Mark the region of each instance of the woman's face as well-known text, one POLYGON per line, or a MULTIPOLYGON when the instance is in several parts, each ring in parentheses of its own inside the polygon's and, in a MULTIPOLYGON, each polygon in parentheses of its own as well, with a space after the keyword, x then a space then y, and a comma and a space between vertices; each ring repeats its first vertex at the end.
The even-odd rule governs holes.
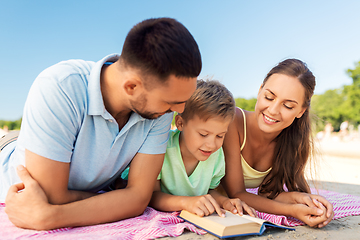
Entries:
POLYGON ((307 108, 303 108, 304 101, 305 89, 297 78, 281 74, 272 74, 259 91, 255 108, 255 113, 259 127, 263 132, 270 133, 280 133, 282 130, 291 125, 295 118, 300 118, 306 109, 307 108))

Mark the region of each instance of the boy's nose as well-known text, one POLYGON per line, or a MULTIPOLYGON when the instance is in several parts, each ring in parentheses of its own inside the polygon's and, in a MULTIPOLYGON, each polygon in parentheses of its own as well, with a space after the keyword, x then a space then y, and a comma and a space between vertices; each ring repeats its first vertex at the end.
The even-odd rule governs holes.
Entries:
POLYGON ((213 150, 215 148, 216 144, 216 139, 215 138, 213 139, 214 138, 209 138, 207 142, 206 143, 206 147, 210 148, 209 149, 209 150, 213 150))

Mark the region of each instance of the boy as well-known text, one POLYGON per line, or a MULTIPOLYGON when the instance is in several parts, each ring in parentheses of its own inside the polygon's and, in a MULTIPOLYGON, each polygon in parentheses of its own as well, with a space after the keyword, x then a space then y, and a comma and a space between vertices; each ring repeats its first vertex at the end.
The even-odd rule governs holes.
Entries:
POLYGON ((207 81, 199 80, 197 83, 197 89, 187 102, 183 114, 178 114, 175 118, 175 123, 178 130, 171 130, 164 161, 163 166, 158 178, 150 204, 150 206, 162 211, 179 211, 184 209, 200 216, 205 216, 211 214, 215 211, 221 216, 225 216, 224 212, 221 208, 242 215, 243 209, 252 216, 255 216, 255 211, 244 203, 239 199, 230 199, 218 193, 215 189, 219 184, 221 179, 225 174, 225 164, 222 146, 225 134, 231 121, 233 120, 235 112, 235 103, 232 95, 227 88, 217 81, 207 81))

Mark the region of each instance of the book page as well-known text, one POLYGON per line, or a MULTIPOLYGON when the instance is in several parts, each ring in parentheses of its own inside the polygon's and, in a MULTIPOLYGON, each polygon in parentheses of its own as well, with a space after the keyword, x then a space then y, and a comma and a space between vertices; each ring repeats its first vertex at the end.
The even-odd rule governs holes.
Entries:
MULTIPOLYGON (((225 218, 219 217, 217 213, 213 213, 212 215, 202 217, 215 222, 225 226, 227 227, 236 225, 252 223, 254 222, 253 219, 255 218, 249 219, 243 216, 232 214, 232 213, 227 211, 226 213, 226 217, 225 218)), ((261 223, 260 224, 261 226, 261 223)))
POLYGON ((250 221, 256 222, 261 225, 265 222, 267 221, 259 218, 252 217, 248 215, 243 215, 242 217, 249 220, 250 221))

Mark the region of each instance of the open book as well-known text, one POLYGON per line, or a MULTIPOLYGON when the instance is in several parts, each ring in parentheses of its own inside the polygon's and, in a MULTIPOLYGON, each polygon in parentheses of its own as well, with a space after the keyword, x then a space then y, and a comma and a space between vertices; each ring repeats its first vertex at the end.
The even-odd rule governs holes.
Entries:
POLYGON ((234 214, 226 210, 226 218, 219 217, 217 213, 204 217, 200 217, 185 210, 182 210, 179 217, 216 236, 220 238, 225 238, 246 235, 260 235, 266 230, 266 226, 273 227, 283 228, 285 229, 294 230, 294 228, 284 226, 275 224, 268 221, 246 215, 241 216, 237 214, 234 214))

